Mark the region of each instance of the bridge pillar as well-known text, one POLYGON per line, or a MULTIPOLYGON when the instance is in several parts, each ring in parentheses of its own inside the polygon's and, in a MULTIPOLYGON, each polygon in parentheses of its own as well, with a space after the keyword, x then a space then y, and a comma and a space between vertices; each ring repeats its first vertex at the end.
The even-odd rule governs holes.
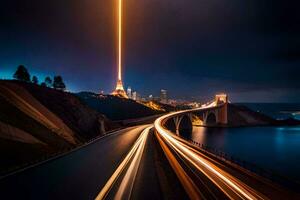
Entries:
POLYGON ((224 103, 223 106, 207 111, 203 113, 203 121, 205 126, 221 125, 225 125, 228 124, 228 103, 224 103), (215 118, 215 123, 214 120, 211 120, 215 118), (214 123, 216 124, 213 124, 214 123))
POLYGON ((228 95, 223 93, 224 94, 217 94, 215 97, 215 101, 218 106, 219 103, 223 103, 223 106, 218 109, 218 121, 217 119, 218 124, 227 124, 228 122, 228 101, 229 103, 228 95))
POLYGON ((175 124, 176 134, 179 135, 179 128, 181 121, 183 117, 184 116, 177 116, 173 118, 174 124, 175 124))
POLYGON ((228 124, 228 104, 226 101, 222 107, 218 109, 217 119, 217 123, 220 124, 224 125, 228 124))
POLYGON ((187 132, 191 132, 193 128, 192 121, 192 114, 185 114, 183 115, 177 116, 173 118, 173 121, 175 125, 175 129, 177 136, 182 131, 187 132))
POLYGON ((192 113, 188 113, 188 116, 191 122, 193 122, 193 114, 192 113))

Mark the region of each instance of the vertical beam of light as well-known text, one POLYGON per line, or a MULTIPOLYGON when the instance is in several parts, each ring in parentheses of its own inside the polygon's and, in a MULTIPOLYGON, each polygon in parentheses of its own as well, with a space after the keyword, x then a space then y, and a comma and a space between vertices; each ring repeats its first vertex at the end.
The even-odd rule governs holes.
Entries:
POLYGON ((122 66, 122 0, 118 0, 118 80, 121 80, 122 66))

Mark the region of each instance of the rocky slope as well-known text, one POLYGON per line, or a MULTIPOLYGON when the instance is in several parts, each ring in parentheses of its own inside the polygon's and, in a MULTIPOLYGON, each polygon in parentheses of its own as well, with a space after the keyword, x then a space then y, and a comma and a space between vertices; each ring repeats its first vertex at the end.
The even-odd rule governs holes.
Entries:
POLYGON ((105 134, 105 131, 118 127, 103 115, 89 107, 76 96, 72 94, 28 83, 16 81, 0 81, 0 171, 7 170, 20 165, 58 152, 62 152, 79 145, 97 136, 105 134))

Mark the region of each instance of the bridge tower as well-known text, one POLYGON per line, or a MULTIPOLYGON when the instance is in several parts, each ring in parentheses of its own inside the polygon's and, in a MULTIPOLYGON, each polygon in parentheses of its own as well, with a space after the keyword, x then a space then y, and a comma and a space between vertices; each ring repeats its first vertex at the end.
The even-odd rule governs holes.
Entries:
POLYGON ((220 124, 224 124, 224 125, 228 124, 228 95, 223 93, 221 94, 219 94, 215 95, 215 99, 216 105, 223 104, 223 106, 222 106, 218 109, 216 115, 217 113, 217 123, 220 124))

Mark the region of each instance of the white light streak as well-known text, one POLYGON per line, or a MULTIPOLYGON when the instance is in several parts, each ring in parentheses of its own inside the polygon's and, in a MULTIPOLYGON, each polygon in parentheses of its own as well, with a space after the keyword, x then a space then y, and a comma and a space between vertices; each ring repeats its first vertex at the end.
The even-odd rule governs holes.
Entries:
MULTIPOLYGON (((231 176, 221 169, 215 165, 203 156, 192 151, 190 147, 182 142, 173 134, 162 126, 162 123, 169 118, 175 115, 175 116, 188 111, 180 111, 174 113, 168 114, 157 119, 154 124, 156 130, 164 139, 164 141, 183 157, 191 164, 204 174, 218 187, 230 198, 235 198, 230 194, 234 193, 238 196, 243 199, 250 199, 248 200, 257 199, 263 199, 260 194, 256 192, 251 188, 247 186, 241 182, 237 179, 231 176)), ((214 106, 211 103, 210 106, 214 106)), ((194 110, 200 110, 199 108, 194 110)), ((206 109, 206 107, 201 109, 206 109)))
MULTIPOLYGON (((124 177, 123 178, 120 186, 115 197, 122 197, 125 193, 125 191, 131 191, 132 189, 133 184, 137 171, 137 166, 139 165, 141 158, 145 145, 148 134, 150 130, 150 129, 154 127, 151 125, 144 129, 143 131, 133 146, 124 159, 114 172, 107 182, 98 195, 98 196, 94 199, 99 200, 105 199, 110 190, 113 186, 113 185, 117 180, 118 178, 129 163, 131 160, 131 163, 124 177)), ((130 196, 131 192, 129 192, 130 196)))

